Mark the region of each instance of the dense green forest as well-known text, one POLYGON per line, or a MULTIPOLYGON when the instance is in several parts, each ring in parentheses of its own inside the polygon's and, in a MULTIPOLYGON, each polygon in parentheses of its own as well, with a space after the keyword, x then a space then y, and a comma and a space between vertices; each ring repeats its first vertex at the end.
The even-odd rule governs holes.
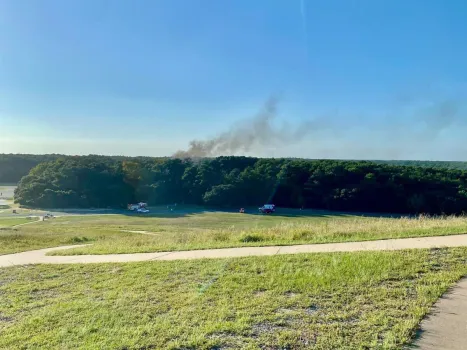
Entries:
MULTIPOLYGON (((65 158, 74 157, 74 156, 55 154, 34 155, 32 154, 0 154, 0 183, 18 183, 22 177, 27 175, 34 167, 43 162, 47 162, 61 158, 65 158)), ((159 159, 157 158, 142 157, 108 156, 103 156, 95 155, 94 157, 105 159, 110 158, 117 160, 132 159, 142 160, 147 159, 159 159)))
POLYGON ((454 169, 467 170, 467 162, 461 161, 425 161, 403 160, 373 160, 371 161, 380 164, 400 165, 403 166, 418 166, 434 168, 443 168, 454 169))
POLYGON ((222 157, 194 161, 175 159, 130 158, 118 159, 114 157, 87 156, 83 157, 65 157, 37 165, 28 175, 22 178, 15 192, 15 200, 22 205, 38 207, 123 207, 134 201, 147 201, 150 205, 177 203, 232 207, 246 207, 271 202, 281 207, 296 207, 348 211, 449 214, 467 211, 467 171, 455 169, 414 166, 399 166, 362 161, 263 159, 244 157, 222 157))
MULTIPOLYGON (((20 181, 22 177, 28 174, 31 169, 40 163, 61 158, 73 157, 71 156, 62 155, 56 154, 36 155, 26 154, 0 154, 0 183, 16 183, 20 181)), ((375 160, 371 161, 380 164, 411 166, 417 166, 437 168, 443 168, 467 170, 467 162, 453 161, 421 161, 399 160, 375 160)), ((168 158, 143 157, 107 156, 96 156, 95 157, 104 159, 111 158, 115 160, 129 160, 133 159, 139 161, 155 160, 168 158)))
POLYGON ((24 176, 28 174, 31 169, 37 165, 42 162, 54 160, 60 157, 59 155, 50 154, 46 155, 15 154, 0 154, 0 183, 16 183, 24 176))

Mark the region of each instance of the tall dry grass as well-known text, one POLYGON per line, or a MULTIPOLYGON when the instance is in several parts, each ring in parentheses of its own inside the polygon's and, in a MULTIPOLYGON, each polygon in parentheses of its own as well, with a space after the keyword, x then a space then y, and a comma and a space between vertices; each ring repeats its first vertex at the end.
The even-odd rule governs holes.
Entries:
POLYGON ((250 236, 252 242, 275 240, 325 242, 330 242, 338 240, 362 240, 429 235, 467 233, 467 216, 439 216, 433 217, 421 215, 417 217, 387 218, 365 218, 361 217, 355 218, 336 218, 324 220, 304 222, 283 222, 273 227, 250 229, 239 231, 234 228, 217 232, 215 237, 223 237, 230 241, 235 236, 245 237, 250 236))
POLYGON ((79 248, 70 251, 54 252, 53 255, 70 254, 90 254, 125 253, 198 249, 245 246, 257 246, 360 241, 396 238, 431 236, 467 233, 467 217, 444 216, 438 217, 419 216, 411 218, 368 218, 363 217, 341 218, 329 218, 321 220, 297 221, 284 221, 270 227, 252 225, 250 228, 240 227, 233 225, 226 228, 207 228, 203 230, 199 227, 171 227, 165 226, 164 230, 148 235, 120 232, 118 236, 112 235, 97 241, 91 246, 79 248))

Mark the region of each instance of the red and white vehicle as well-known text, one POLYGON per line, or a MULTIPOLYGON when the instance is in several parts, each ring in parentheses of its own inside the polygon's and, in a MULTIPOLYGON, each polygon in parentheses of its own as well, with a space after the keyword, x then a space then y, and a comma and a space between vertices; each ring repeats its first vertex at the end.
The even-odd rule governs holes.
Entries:
POLYGON ((259 208, 259 212, 268 214, 270 213, 274 213, 275 211, 275 205, 273 204, 266 204, 259 208))

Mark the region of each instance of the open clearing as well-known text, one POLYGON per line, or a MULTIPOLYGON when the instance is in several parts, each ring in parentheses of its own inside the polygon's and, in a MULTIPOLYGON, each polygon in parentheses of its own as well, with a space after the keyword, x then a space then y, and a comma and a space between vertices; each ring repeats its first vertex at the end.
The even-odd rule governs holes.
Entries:
POLYGON ((7 184, 0 184, 0 214, 1 214, 5 211, 10 208, 14 194, 14 189, 15 191, 16 186, 12 186, 7 184))
POLYGON ((17 186, 16 185, 0 183, 0 198, 6 199, 10 199, 13 198, 14 194, 14 190, 15 190, 17 186))
MULTIPOLYGON (((467 273, 467 248, 445 248, 428 250, 307 254, 170 261, 150 261, 135 263, 110 263, 15 266, 0 269, 0 348, 75 349, 329 349, 399 349, 413 339, 419 323, 433 304, 446 290, 467 273)), ((287 211, 272 216, 195 210, 170 212, 162 211, 151 216, 123 215, 69 215, 21 226, 11 227, 31 219, 0 217, 0 255, 62 245, 91 244, 73 249, 53 251, 53 255, 155 252, 234 247, 276 246, 276 250, 285 245, 298 245, 287 249, 300 250, 299 244, 362 241, 395 238, 441 236, 467 233, 467 217, 413 218, 367 217, 336 213, 287 211)), ((458 241, 464 236, 445 237, 458 241)), ((45 258, 66 258, 51 256, 45 258)))
POLYGON ((169 213, 152 217, 129 215, 100 215, 66 216, 15 228, 0 230, 0 255, 36 249, 83 243, 89 243, 93 245, 64 252, 54 252, 54 254, 103 254, 172 251, 249 246, 291 245, 300 244, 341 242, 374 240, 392 238, 417 237, 467 233, 467 217, 426 218, 397 218, 361 217, 338 214, 318 213, 311 215, 303 215, 298 211, 289 211, 287 215, 255 215, 221 212, 196 212, 192 214, 169 213), (127 231, 141 231, 153 233, 151 235, 127 231))
POLYGON ((376 252, 343 253, 185 261, 79 265, 40 265, 0 269, 0 348, 91 349, 298 349, 304 348, 335 349, 379 348, 397 349, 411 340, 421 319, 441 294, 467 272, 467 250, 463 248, 448 249, 376 252))
MULTIPOLYGON (((13 227, 14 226, 32 222, 33 221, 37 221, 37 218, 0 218, 0 229, 5 228, 13 227)), ((0 230, 0 232, 0 237, 2 234, 0 230)))

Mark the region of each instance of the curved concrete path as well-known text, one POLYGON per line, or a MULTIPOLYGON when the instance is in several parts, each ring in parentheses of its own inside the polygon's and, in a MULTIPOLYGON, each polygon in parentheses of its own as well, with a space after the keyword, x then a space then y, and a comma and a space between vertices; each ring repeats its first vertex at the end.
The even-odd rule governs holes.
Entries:
MULTIPOLYGON (((97 255, 59 256, 46 256, 47 253, 58 250, 76 248, 84 245, 64 246, 6 255, 0 255, 0 267, 33 264, 70 264, 128 262, 162 260, 171 260, 259 256, 306 253, 341 252, 395 250, 431 248, 454 247, 467 246, 467 234, 459 235, 417 238, 394 239, 374 241, 286 246, 254 247, 229 248, 171 252, 97 255)), ((419 337, 415 342, 408 346, 409 349, 434 350, 462 350, 466 348, 467 340, 467 278, 462 280, 448 293, 438 300, 429 316, 422 321, 419 337)))
POLYGON ((6 267, 14 265, 43 264, 68 264, 129 262, 159 260, 178 260, 212 258, 223 258, 253 256, 265 256, 289 254, 310 253, 339 252, 370 251, 395 250, 467 246, 467 234, 459 235, 381 240, 373 241, 339 243, 260 247, 246 247, 167 252, 123 254, 95 255, 49 256, 45 254, 54 251, 84 246, 78 245, 56 247, 0 256, 0 267, 6 267))

